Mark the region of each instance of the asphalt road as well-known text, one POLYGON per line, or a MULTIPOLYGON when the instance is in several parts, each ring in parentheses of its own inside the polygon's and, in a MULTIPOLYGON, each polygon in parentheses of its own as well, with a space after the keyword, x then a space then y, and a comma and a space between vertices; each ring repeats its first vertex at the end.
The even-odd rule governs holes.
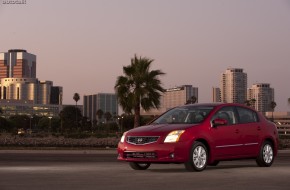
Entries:
POLYGON ((253 189, 257 190, 261 189, 265 190, 290 189, 290 150, 286 150, 280 151, 272 167, 266 168, 257 167, 254 160, 247 160, 222 162, 216 167, 208 167, 204 172, 187 172, 184 168, 183 164, 165 164, 161 165, 155 164, 145 171, 135 171, 130 168, 127 163, 116 161, 116 150, 96 150, 58 151, 45 151, 37 150, 33 151, 21 150, 0 150, 0 190, 54 190, 79 189, 83 190, 90 189, 100 190, 105 189, 146 190, 150 189, 167 190, 207 189, 236 190, 253 189))

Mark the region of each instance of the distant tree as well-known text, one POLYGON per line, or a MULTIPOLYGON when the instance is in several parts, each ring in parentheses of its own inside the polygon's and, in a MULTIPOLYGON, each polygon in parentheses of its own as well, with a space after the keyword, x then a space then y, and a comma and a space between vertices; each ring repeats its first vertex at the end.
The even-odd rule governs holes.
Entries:
POLYGON ((64 116, 63 111, 64 110, 60 111, 59 115, 60 121, 60 132, 63 133, 63 126, 64 116))
POLYGON ((247 100, 243 103, 245 103, 245 105, 250 106, 254 108, 255 108, 255 105, 256 99, 252 98, 254 99, 247 100))
POLYGON ((273 113, 276 106, 277 106, 276 102, 272 101, 270 104, 270 107, 272 111, 272 121, 274 121, 273 113))
POLYGON ((158 77, 165 74, 160 70, 151 70, 150 72, 150 67, 153 60, 145 57, 138 57, 135 55, 131 60, 131 64, 123 67, 124 76, 118 76, 115 86, 115 90, 118 98, 118 102, 126 113, 132 113, 134 110, 134 127, 140 126, 140 113, 141 107, 146 111, 152 108, 158 108, 160 105, 160 99, 161 95, 165 90, 161 87, 161 82, 158 77))
MULTIPOLYGON (((80 95, 78 93, 74 93, 73 99, 75 100, 76 104, 76 109, 77 107, 77 103, 80 99, 80 95)), ((76 121, 75 119, 76 123, 77 128, 78 127, 78 123, 77 112, 76 113, 76 121)))
POLYGON ((96 116, 97 114, 99 125, 100 123, 104 113, 101 109, 98 109, 96 113, 96 116))
POLYGON ((105 111, 104 116, 106 120, 106 123, 112 119, 112 114, 110 112, 106 112, 105 111))
POLYGON ((12 115, 14 116, 10 116, 9 119, 11 123, 13 128, 17 129, 21 128, 25 129, 29 129, 30 125, 30 118, 26 115, 12 115))
POLYGON ((255 100, 254 98, 250 100, 250 107, 251 105, 254 109, 255 108, 256 98, 255 100))
POLYGON ((48 117, 43 117, 39 120, 38 125, 38 129, 44 131, 49 132, 50 124, 51 121, 50 120, 48 117))
POLYGON ((290 98, 288 98, 288 104, 290 107, 290 98))
POLYGON ((12 132, 13 131, 12 127, 10 127, 9 121, 5 118, 4 117, 0 117, 0 132, 4 131, 5 132, 12 132))
POLYGON ((75 121, 75 113, 77 113, 77 119, 78 117, 77 123, 78 121, 78 124, 82 117, 81 110, 78 108, 74 106, 67 106, 60 112, 62 113, 61 116, 63 125, 63 129, 65 129, 67 131, 72 131, 74 128, 77 129, 76 125, 74 125, 75 121))
POLYGON ((193 96, 185 102, 187 103, 185 104, 195 104, 197 102, 197 98, 194 96, 193 96))
POLYGON ((250 100, 246 100, 244 103, 246 104, 244 105, 251 106, 250 100))

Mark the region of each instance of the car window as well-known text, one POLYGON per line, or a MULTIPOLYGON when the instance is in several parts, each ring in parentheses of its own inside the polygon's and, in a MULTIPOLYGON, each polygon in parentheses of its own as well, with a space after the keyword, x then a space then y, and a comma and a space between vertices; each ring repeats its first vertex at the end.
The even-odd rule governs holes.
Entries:
POLYGON ((227 121, 228 125, 232 125, 237 123, 236 115, 235 114, 234 107, 224 107, 222 108, 218 111, 216 113, 212 118, 211 120, 213 120, 217 118, 224 119, 227 121))
POLYGON ((252 110, 246 108, 238 107, 237 106, 237 110, 239 117, 239 123, 245 123, 258 122, 258 117, 256 112, 252 110))
POLYGON ((170 123, 187 124, 191 124, 200 123, 206 118, 209 113, 213 108, 214 107, 208 107, 190 106, 186 106, 184 107, 180 107, 174 108, 168 111, 155 120, 152 124, 161 124, 170 123))

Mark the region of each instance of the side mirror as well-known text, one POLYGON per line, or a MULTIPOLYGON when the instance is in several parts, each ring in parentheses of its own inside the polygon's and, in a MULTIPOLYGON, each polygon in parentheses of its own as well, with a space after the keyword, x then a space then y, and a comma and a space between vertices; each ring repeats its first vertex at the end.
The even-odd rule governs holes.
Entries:
POLYGON ((212 123, 212 127, 214 128, 218 126, 228 125, 226 124, 228 124, 227 120, 219 118, 217 118, 213 120, 212 123))

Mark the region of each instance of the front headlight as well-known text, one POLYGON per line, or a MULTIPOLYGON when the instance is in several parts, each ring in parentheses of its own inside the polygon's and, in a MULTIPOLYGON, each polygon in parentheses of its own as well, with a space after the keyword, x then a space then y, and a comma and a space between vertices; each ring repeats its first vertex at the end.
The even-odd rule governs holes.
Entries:
POLYGON ((126 132, 124 133, 123 134, 120 141, 122 143, 124 143, 126 132))
POLYGON ((164 143, 167 143, 178 142, 179 139, 182 134, 185 130, 175 130, 177 131, 173 131, 168 134, 164 141, 164 143))

